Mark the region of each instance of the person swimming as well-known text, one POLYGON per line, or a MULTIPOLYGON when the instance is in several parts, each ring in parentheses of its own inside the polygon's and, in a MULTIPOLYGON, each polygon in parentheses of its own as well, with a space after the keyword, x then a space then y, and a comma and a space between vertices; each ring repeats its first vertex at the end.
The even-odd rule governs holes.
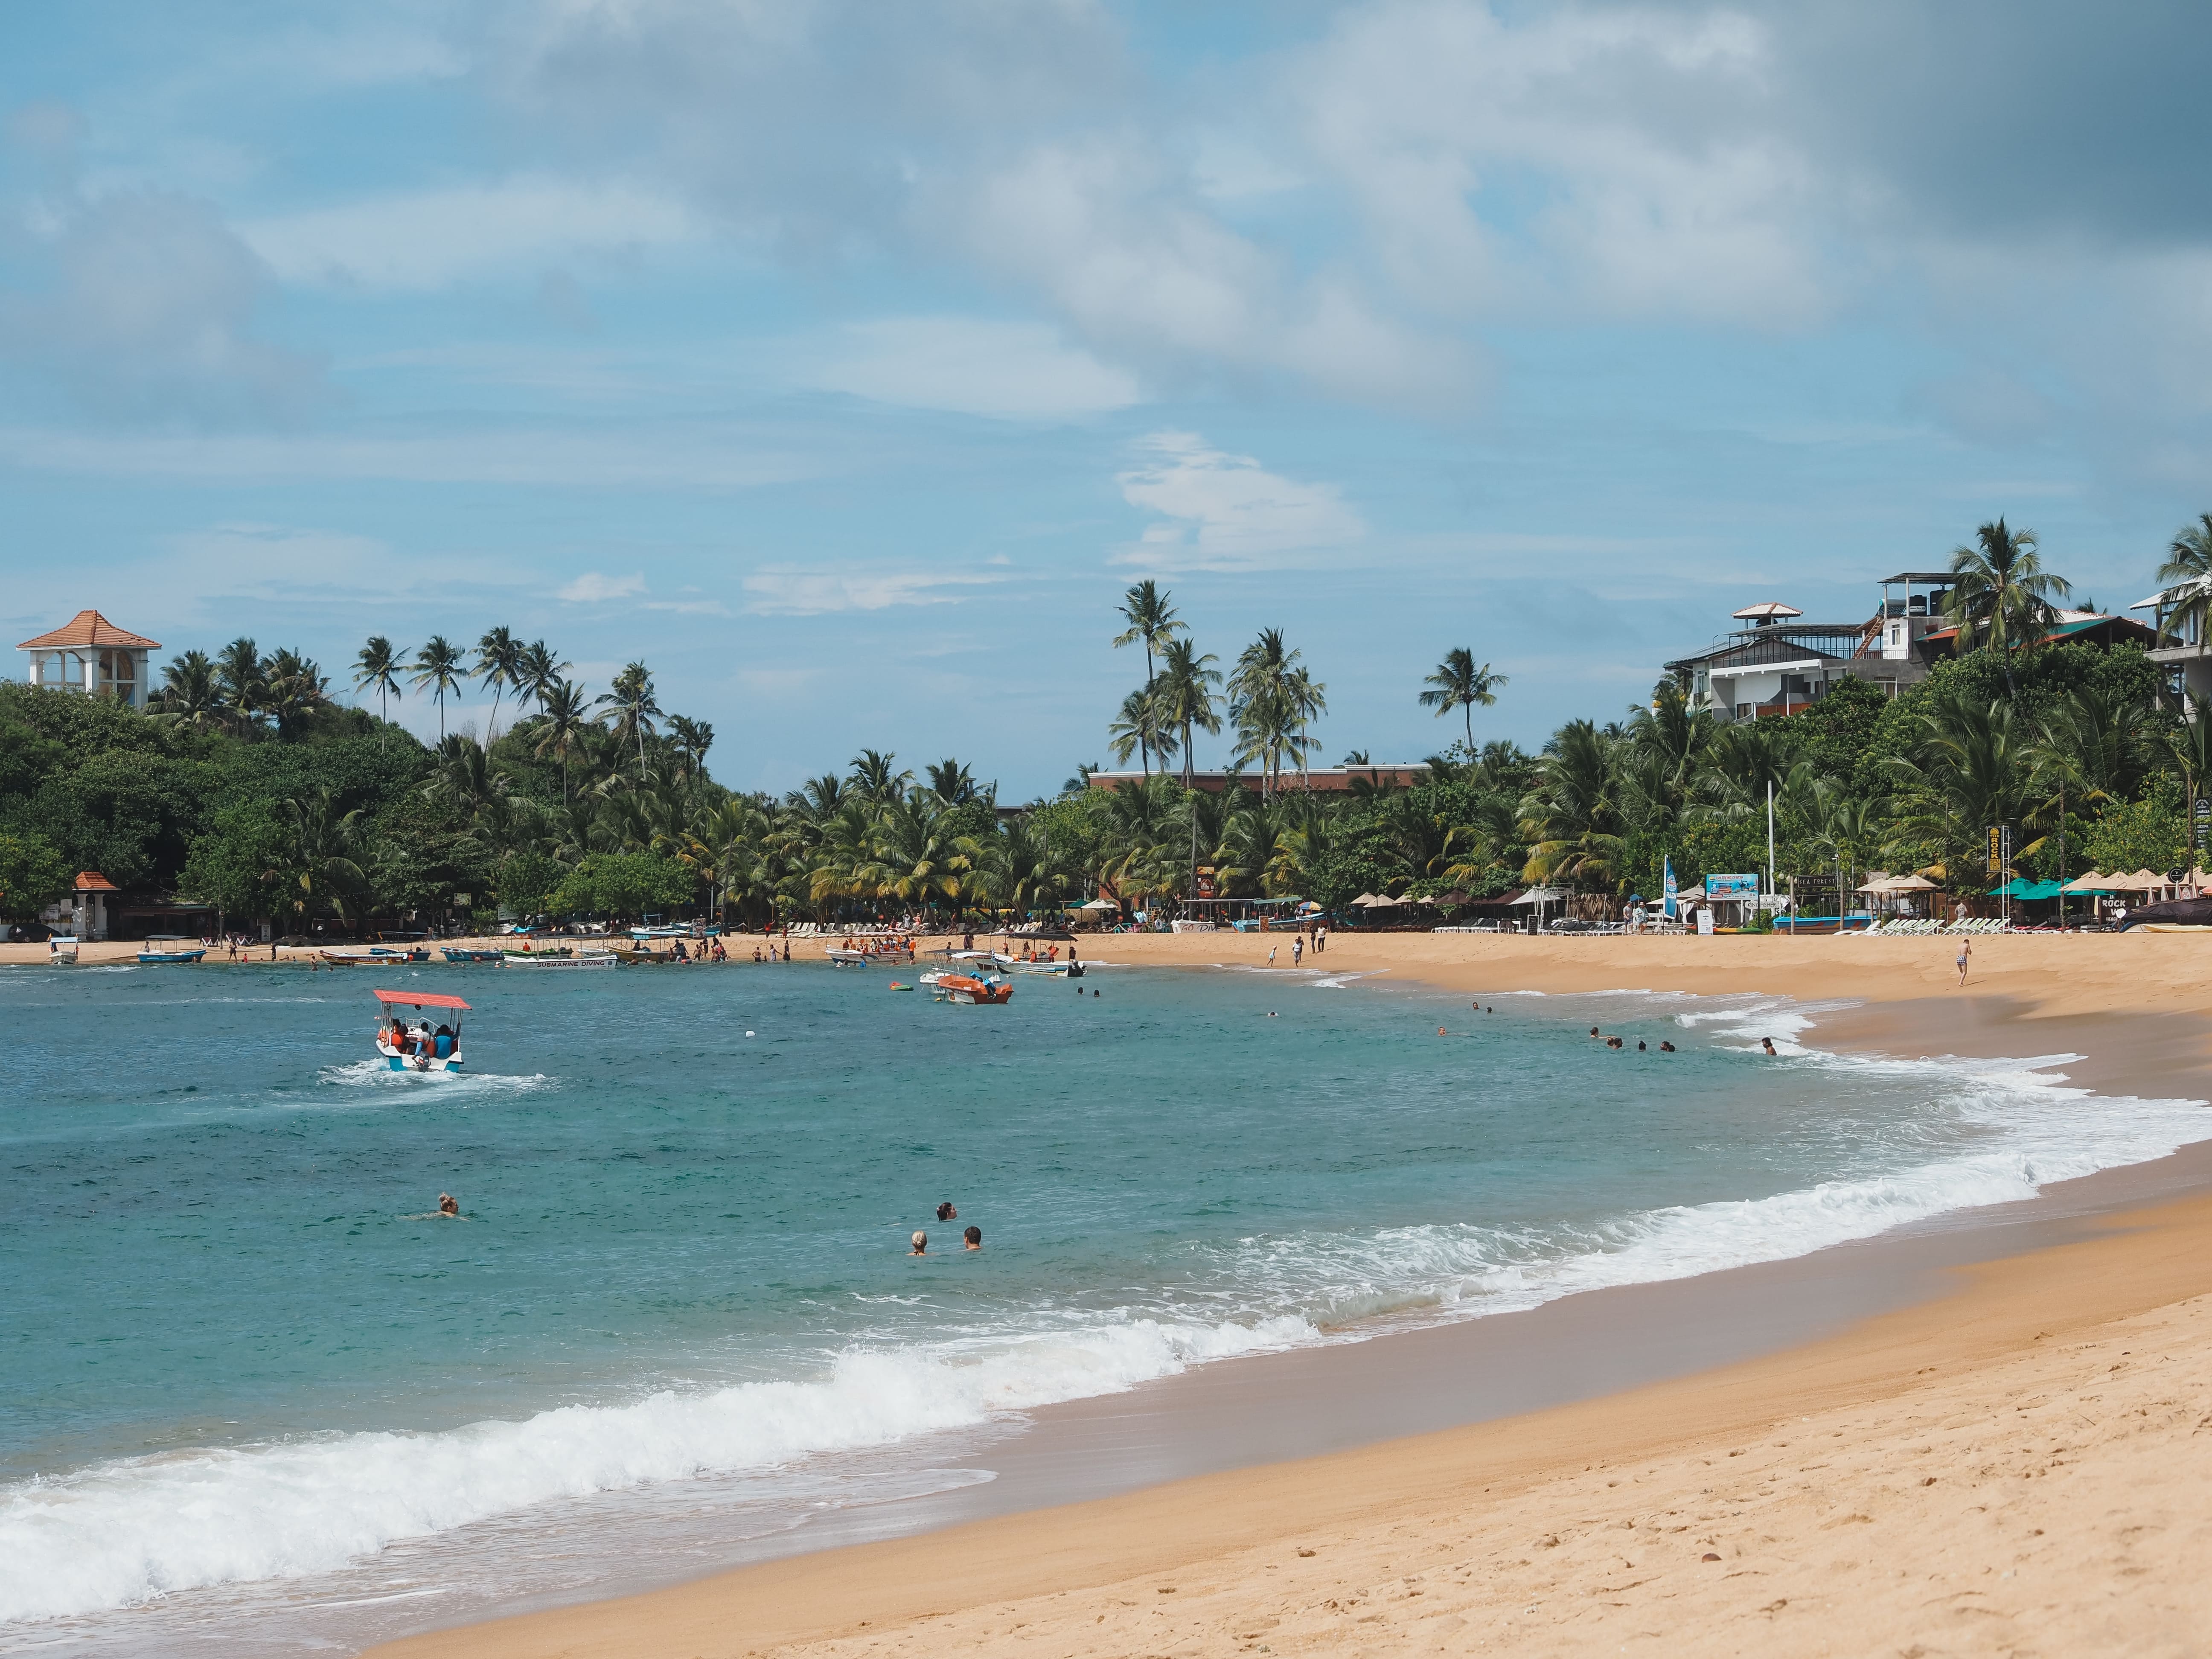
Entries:
POLYGON ((1606 1046, 1609 1048, 1617 1050, 1624 1048, 1624 1039, 1617 1035, 1606 1039, 1606 1046))
POLYGON ((1599 1037, 1601 1034, 1599 1026, 1593 1026, 1589 1030, 1589 1036, 1594 1039, 1599 1037))
POLYGON ((924 1231, 917 1231, 912 1234, 910 1255, 914 1256, 921 1256, 927 1254, 927 1234, 924 1231))
POLYGON ((951 1221, 957 1217, 957 1212, 956 1206, 949 1201, 940 1202, 936 1210, 936 1218, 940 1223, 951 1221))
POLYGON ((460 1214, 457 1200, 451 1194, 441 1193, 438 1202, 438 1213, 443 1217, 458 1218, 460 1214))
POLYGON ((1771 1036, 1763 1036, 1760 1040, 1763 1046, 1765 1054, 1770 1056, 1775 1056, 1778 1053, 1771 1036))
POLYGON ((971 1251, 979 1251, 981 1247, 981 1234, 980 1226, 970 1224, 963 1231, 964 1249, 971 1251))
POLYGON ((1669 1041, 1662 1041, 1659 1046, 1660 1051, 1663 1053, 1672 1053, 1676 1052, 1675 1046, 1669 1041))

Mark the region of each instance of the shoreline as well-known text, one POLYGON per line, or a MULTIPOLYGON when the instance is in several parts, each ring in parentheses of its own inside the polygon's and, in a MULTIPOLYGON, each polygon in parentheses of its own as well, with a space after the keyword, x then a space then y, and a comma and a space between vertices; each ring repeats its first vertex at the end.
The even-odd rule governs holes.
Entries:
MULTIPOLYGON (((1528 1311, 1385 1333, 1353 1343, 1220 1362, 1138 1389, 1036 1411, 1024 1432, 990 1450, 998 1481, 895 1506, 896 1537, 848 1543, 826 1526, 782 1557, 642 1593, 462 1625, 373 1649, 380 1655, 740 1652, 806 1642, 860 1653, 921 1617, 944 1636, 983 1618, 982 1604, 1038 1597, 1035 1628, 1060 1603, 1130 1575, 1227 1571, 1224 1550, 1267 1549, 1319 1528, 1437 1526, 1436 1459, 1528 1493, 1571 1477, 1576 1456, 1686 1456, 1711 1433, 1741 1433, 1808 1406, 1831 1411, 1900 1397, 1929 1367, 1898 1368, 1901 1344, 1969 1380, 2014 1362, 2048 1333, 2021 1334, 2026 1322, 2087 1331, 2211 1291, 2212 1150, 2201 1141, 2168 1158, 2048 1186, 2037 1200, 1946 1215, 1779 1262, 1572 1296, 1528 1311), (1482 1350, 1487 1376, 1519 1378, 1478 1403, 1455 1380, 1482 1350), (1606 1345, 1636 1346, 1640 1364, 1590 1367, 1606 1345), (1532 1434, 1552 1455, 1508 1444, 1532 1434), (2064 1285, 2063 1313, 2045 1293, 2064 1285)), ((1871 1054, 2026 1058, 2070 1051, 2069 1081, 2104 1094, 2204 1096, 2207 1055, 2188 1022, 2154 1013, 2119 1016, 2112 972, 2148 988, 2143 963, 2094 961, 2152 942, 2113 935, 1977 941, 1977 967, 2006 957, 1964 997, 1929 998, 1927 983, 1950 981, 1953 941, 1795 940, 1744 974, 1776 940, 1565 940, 1390 934, 1332 943, 1322 967, 1495 994, 1507 973, 1557 994, 1674 989, 1819 1001, 1818 1047, 1871 1054), (1991 943, 2054 953, 2086 942, 2084 971, 2060 974, 1991 943), (1658 983, 1621 967, 1734 979, 1734 985, 1658 983), (1680 961, 1719 942, 1728 960, 1680 961), (1674 947, 1628 957, 1620 945, 1674 947), (1838 963, 1834 951, 1887 947, 1838 963)), ((1103 966, 1255 966, 1281 936, 1231 935, 1085 939, 1083 954, 1103 966)), ((1251 1575, 1298 1571, 1271 1554, 1218 1593, 1246 1626, 1278 1616, 1258 1604, 1288 1588, 1251 1575)), ((2165 1001, 2176 1012, 2212 999, 2205 977, 2164 974, 2165 1001)))

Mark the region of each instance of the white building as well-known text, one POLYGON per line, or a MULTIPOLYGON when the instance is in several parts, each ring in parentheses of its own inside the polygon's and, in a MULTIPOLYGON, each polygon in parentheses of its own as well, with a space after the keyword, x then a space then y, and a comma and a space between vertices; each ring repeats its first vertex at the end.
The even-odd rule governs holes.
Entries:
POLYGON ((84 610, 64 627, 20 644, 17 648, 29 656, 27 680, 31 684, 113 697, 143 710, 150 691, 149 653, 161 648, 160 643, 117 628, 95 610, 84 610))

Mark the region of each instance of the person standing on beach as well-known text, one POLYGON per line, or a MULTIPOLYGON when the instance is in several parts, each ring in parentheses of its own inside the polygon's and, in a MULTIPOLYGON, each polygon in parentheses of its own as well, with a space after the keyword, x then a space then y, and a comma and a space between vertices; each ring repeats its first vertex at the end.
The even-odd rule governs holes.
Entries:
POLYGON ((1301 964, 1304 949, 1304 940, 1303 933, 1294 936, 1292 949, 1293 952, 1293 967, 1297 967, 1301 964))
POLYGON ((1324 926, 1316 927, 1315 938, 1315 951, 1317 956, 1324 952, 1328 937, 1328 929, 1324 926))
POLYGON ((1275 966, 1276 952, 1277 946, 1271 945, 1268 954, 1267 965, 1271 969, 1275 966))
POLYGON ((1971 938, 1961 940, 1960 951, 1956 959, 1960 988, 1963 988, 1966 981, 1972 952, 1971 938))

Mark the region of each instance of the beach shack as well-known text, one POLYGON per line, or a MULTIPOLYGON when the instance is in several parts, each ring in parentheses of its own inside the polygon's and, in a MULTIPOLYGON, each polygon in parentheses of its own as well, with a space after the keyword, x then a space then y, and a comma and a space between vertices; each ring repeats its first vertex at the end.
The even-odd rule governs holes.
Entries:
POLYGON ((116 627, 96 610, 86 609, 63 627, 18 644, 28 658, 27 682, 34 686, 112 697, 143 710, 149 693, 149 653, 161 648, 160 643, 116 627))
POLYGON ((75 880, 70 910, 71 932, 79 940, 104 940, 110 937, 111 919, 108 909, 109 895, 118 895, 121 890, 99 871, 79 872, 75 880))

